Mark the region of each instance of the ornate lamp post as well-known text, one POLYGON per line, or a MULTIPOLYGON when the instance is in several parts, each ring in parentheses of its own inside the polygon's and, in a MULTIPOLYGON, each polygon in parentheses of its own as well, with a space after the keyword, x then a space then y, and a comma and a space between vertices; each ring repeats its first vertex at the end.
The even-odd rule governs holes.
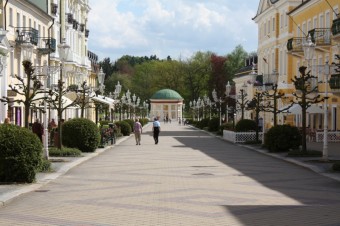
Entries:
POLYGON ((60 77, 58 83, 58 93, 59 91, 58 98, 58 137, 59 135, 58 149, 61 149, 62 145, 62 125, 61 127, 62 121, 62 115, 63 107, 62 109, 63 100, 62 102, 63 92, 63 67, 66 60, 67 60, 70 47, 70 46, 65 43, 65 40, 63 40, 61 44, 58 45, 58 49, 60 60, 60 77))
POLYGON ((215 89, 212 91, 212 96, 214 100, 215 103, 219 103, 219 125, 221 126, 222 123, 221 118, 221 106, 223 102, 220 96, 218 99, 217 94, 217 93, 215 89))
POLYGON ((325 66, 325 75, 326 79, 325 83, 325 87, 324 106, 324 129, 323 146, 323 160, 327 161, 328 159, 328 82, 330 71, 330 67, 327 61, 327 63, 325 66))

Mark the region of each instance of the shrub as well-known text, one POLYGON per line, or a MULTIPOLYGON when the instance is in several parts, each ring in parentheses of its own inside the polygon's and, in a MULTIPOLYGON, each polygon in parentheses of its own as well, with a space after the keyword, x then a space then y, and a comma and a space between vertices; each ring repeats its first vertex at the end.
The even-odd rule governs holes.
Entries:
POLYGON ((51 172, 52 170, 51 166, 51 162, 50 161, 46 159, 42 159, 42 160, 38 167, 37 171, 40 172, 51 172))
POLYGON ((116 124, 116 125, 120 131, 123 135, 124 136, 129 136, 131 134, 132 130, 131 126, 127 123, 129 122, 123 121, 118 121, 114 123, 116 124))
POLYGON ((0 125, 0 181, 5 182, 17 182, 30 183, 35 180, 35 175, 42 163, 42 144, 38 137, 28 129, 20 127, 13 125, 7 125, 3 124, 5 125, 0 125))
POLYGON ((210 119, 209 118, 205 118, 201 120, 202 121, 197 122, 197 127, 201 129, 203 129, 209 126, 209 123, 210 119))
POLYGON ((49 151, 49 155, 55 157, 76 157, 81 156, 81 152, 80 150, 76 148, 72 148, 62 147, 62 149, 60 150, 56 148, 50 148, 49 151))
POLYGON ((265 146, 272 152, 280 152, 287 151, 290 149, 297 149, 301 143, 301 136, 297 128, 289 125, 278 125, 273 127, 269 130, 265 136, 265 146))
POLYGON ((220 127, 219 122, 219 118, 213 118, 209 121, 208 130, 212 132, 218 131, 220 127))
POLYGON ((132 119, 127 119, 123 120, 123 121, 127 122, 130 126, 131 127, 131 131, 133 131, 134 125, 134 120, 132 119))
POLYGON ((234 131, 234 126, 232 122, 231 123, 230 122, 222 124, 223 130, 227 130, 234 131))
POLYGON ((101 120, 103 121, 99 121, 100 127, 104 126, 102 125, 107 125, 112 121, 105 120, 101 120))
POLYGON ((239 121, 238 121, 235 127, 235 131, 237 132, 241 132, 256 131, 257 127, 256 122, 253 120, 248 119, 244 119, 239 121))
POLYGON ((146 118, 143 118, 139 119, 139 120, 143 127, 145 125, 150 121, 146 118))
POLYGON ((332 165, 332 170, 335 171, 340 171, 340 162, 337 162, 332 165))
POLYGON ((322 157, 322 153, 319 151, 315 151, 311 150, 303 152, 300 150, 290 150, 287 155, 289 157, 322 157))
POLYGON ((65 146, 72 148, 77 148, 83 152, 94 152, 98 146, 100 141, 100 136, 99 131, 95 123, 90 120, 83 118, 75 118, 77 119, 72 119, 64 123, 62 128, 63 134, 62 139, 65 146))

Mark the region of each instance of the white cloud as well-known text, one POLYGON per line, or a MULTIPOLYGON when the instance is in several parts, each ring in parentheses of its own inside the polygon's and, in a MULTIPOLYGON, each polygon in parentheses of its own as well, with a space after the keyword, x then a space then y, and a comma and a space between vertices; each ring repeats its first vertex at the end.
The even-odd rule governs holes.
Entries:
POLYGON ((254 0, 243 0, 241 4, 237 1, 213 0, 206 1, 202 0, 132 0, 128 1, 124 0, 90 0, 89 29, 90 29, 89 46, 90 51, 94 52, 102 58, 109 57, 113 60, 118 58, 126 54, 138 56, 151 55, 155 54, 161 58, 166 58, 169 54, 172 58, 189 57, 196 51, 213 51, 220 55, 224 55, 232 51, 236 45, 242 44, 247 51, 255 51, 257 43, 257 25, 250 19, 255 16, 257 4, 254 4, 254 0), (248 6, 251 1, 252 9, 248 6))

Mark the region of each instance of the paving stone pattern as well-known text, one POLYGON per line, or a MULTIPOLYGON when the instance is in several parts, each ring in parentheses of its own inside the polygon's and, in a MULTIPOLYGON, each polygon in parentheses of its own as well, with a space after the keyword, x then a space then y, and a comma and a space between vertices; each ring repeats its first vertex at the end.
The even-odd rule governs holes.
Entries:
POLYGON ((136 146, 133 136, 93 158, 72 169, 64 175, 34 191, 21 196, 0 208, 0 225, 71 225, 97 226, 115 225, 158 226, 195 225, 234 226, 244 225, 257 226, 284 225, 333 226, 340 225, 340 183, 315 173, 302 167, 258 153, 240 146, 237 146, 190 127, 162 123, 159 144, 155 145, 151 133, 151 127, 144 128, 141 145, 136 146))

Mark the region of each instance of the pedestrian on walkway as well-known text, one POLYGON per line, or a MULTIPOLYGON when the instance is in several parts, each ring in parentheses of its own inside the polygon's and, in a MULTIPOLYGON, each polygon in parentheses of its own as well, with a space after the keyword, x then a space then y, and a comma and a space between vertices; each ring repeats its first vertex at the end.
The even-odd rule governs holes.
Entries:
POLYGON ((154 120, 152 129, 153 133, 153 137, 155 141, 155 144, 158 144, 158 139, 160 131, 160 124, 157 117, 155 117, 154 120))
POLYGON ((32 128, 32 132, 36 134, 39 138, 42 143, 42 136, 44 132, 44 128, 43 128, 42 124, 41 124, 39 119, 35 119, 37 120, 33 123, 32 128))
POLYGON ((141 145, 140 140, 141 142, 142 127, 141 122, 140 124, 139 119, 135 119, 134 127, 134 131, 136 143, 136 145, 141 145))

